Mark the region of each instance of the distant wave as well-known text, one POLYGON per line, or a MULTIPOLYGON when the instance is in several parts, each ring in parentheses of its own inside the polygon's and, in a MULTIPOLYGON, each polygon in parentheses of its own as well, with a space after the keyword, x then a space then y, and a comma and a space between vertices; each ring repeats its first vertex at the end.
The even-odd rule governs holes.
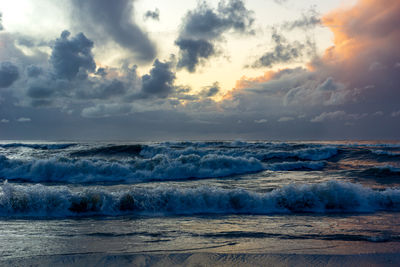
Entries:
POLYGON ((37 182, 72 182, 70 183, 105 181, 115 182, 118 181, 133 182, 156 179, 167 180, 195 178, 221 177, 236 174, 240 174, 264 170, 265 166, 258 160, 254 158, 248 158, 217 155, 207 155, 203 157, 196 155, 184 155, 177 158, 171 158, 161 154, 149 159, 140 159, 121 161, 113 161, 97 159, 79 159, 57 158, 30 160, 26 161, 10 159, 0 155, 0 177, 7 179, 20 179, 37 182))
POLYGON ((345 144, 341 144, 338 146, 353 147, 361 147, 378 148, 400 148, 400 143, 398 142, 396 143, 357 143, 345 144))
POLYGON ((49 150, 53 150, 69 148, 70 147, 75 145, 77 144, 35 144, 17 143, 10 143, 8 144, 0 144, 0 147, 3 148, 17 148, 22 147, 34 149, 49 150))
POLYGON ((272 159, 284 159, 307 160, 318 161, 328 159, 338 154, 338 148, 331 146, 325 146, 309 145, 309 147, 304 147, 304 145, 274 144, 259 144, 245 143, 248 145, 234 146, 223 145, 206 147, 206 144, 198 143, 189 143, 184 146, 172 145, 168 143, 167 145, 163 144, 148 146, 143 146, 140 155, 144 157, 152 157, 159 154, 165 154, 174 157, 182 155, 196 154, 202 156, 208 154, 214 154, 237 157, 239 156, 246 157, 253 157, 263 161, 266 161, 272 159))
POLYGON ((272 151, 268 153, 263 154, 261 157, 264 159, 271 159, 276 158, 281 159, 294 158, 300 160, 307 160, 318 161, 328 159, 338 154, 338 149, 335 147, 328 146, 330 147, 325 147, 305 148, 296 150, 288 151, 272 151))
POLYGON ((308 213, 359 213, 383 211, 400 211, 400 189, 386 189, 382 191, 378 191, 356 184, 331 181, 318 184, 290 185, 279 188, 267 193, 258 193, 241 189, 229 190, 216 187, 180 188, 175 187, 137 188, 113 192, 98 188, 87 188, 80 191, 72 190, 64 186, 24 185, 16 185, 5 182, 0 187, 0 216, 53 217, 104 215, 113 216, 135 214, 159 215, 166 214, 243 214, 308 213))
POLYGON ((378 166, 366 169, 361 171, 362 176, 363 175, 376 176, 382 176, 382 178, 394 176, 400 176, 400 168, 389 165, 386 165, 382 166, 378 166))
POLYGON ((377 155, 381 155, 393 157, 400 157, 400 153, 399 151, 395 151, 381 150, 371 150, 372 153, 377 155))
POLYGON ((253 157, 220 155, 216 154, 208 154, 201 156, 195 154, 183 155, 174 158, 164 154, 158 154, 151 158, 139 158, 120 160, 114 160, 94 158, 56 158, 23 160, 11 159, 0 155, 0 178, 12 180, 39 182, 87 183, 94 182, 141 182, 151 180, 171 180, 195 178, 203 178, 224 177, 232 175, 251 173, 267 170, 276 171, 286 171, 319 170, 324 168, 326 163, 322 161, 306 161, 284 162, 267 164, 253 157))

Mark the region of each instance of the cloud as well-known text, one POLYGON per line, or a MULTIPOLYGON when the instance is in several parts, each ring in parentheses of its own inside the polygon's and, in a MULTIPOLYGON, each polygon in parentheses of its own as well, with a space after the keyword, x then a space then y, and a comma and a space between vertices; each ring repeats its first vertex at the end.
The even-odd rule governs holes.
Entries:
POLYGON ((320 15, 315 9, 316 8, 311 8, 307 11, 302 13, 301 18, 293 21, 288 21, 284 23, 283 24, 281 29, 290 31, 296 29, 301 29, 306 31, 315 27, 319 25, 323 25, 321 20, 320 15))
POLYGON ((175 62, 164 62, 156 59, 148 74, 138 75, 136 65, 130 66, 128 64, 115 68, 104 66, 97 68, 93 54, 94 42, 81 33, 72 36, 69 31, 63 31, 58 39, 50 42, 51 46, 50 56, 41 58, 34 61, 27 57, 16 47, 11 45, 8 51, 8 43, 14 43, 13 39, 5 40, 6 54, 10 51, 12 56, 19 64, 22 71, 18 73, 18 68, 10 62, 3 62, 0 66, 0 86, 10 86, 19 77, 18 86, 12 90, 12 102, 20 107, 29 108, 36 108, 57 109, 69 114, 75 112, 85 117, 107 117, 133 113, 132 103, 135 102, 136 110, 149 110, 162 107, 169 108, 175 105, 165 98, 172 94, 175 102, 179 102, 182 97, 189 99, 186 92, 182 91, 179 86, 175 85, 175 62))
POLYGON ((288 2, 288 0, 274 0, 274 2, 281 5, 288 2))
POLYGON ((285 122, 292 121, 295 119, 292 117, 282 117, 278 119, 278 122, 285 122))
POLYGON ((204 87, 200 93, 200 96, 205 97, 212 97, 219 93, 221 89, 219 83, 217 82, 216 81, 213 85, 204 87))
POLYGON ((116 43, 129 51, 135 55, 136 60, 146 63, 153 61, 156 56, 156 48, 153 42, 149 39, 148 34, 143 31, 134 21, 134 0, 115 0, 111 1, 107 0, 87 0, 83 1, 77 0, 72 1, 73 6, 72 19, 80 21, 78 27, 96 35, 96 39, 104 41, 110 38, 116 43))
MULTIPOLYGON (((383 117, 379 114, 373 115, 377 110, 387 115, 398 111, 399 68, 395 67, 400 61, 399 52, 394 46, 399 31, 391 23, 397 23, 397 17, 392 16, 392 4, 385 12, 377 7, 371 6, 367 9, 361 6, 367 1, 361 1, 357 10, 368 14, 348 13, 344 9, 334 17, 338 23, 329 25, 324 15, 321 20, 334 31, 335 45, 303 67, 270 71, 259 77, 242 77, 233 90, 224 95, 217 84, 207 84, 198 92, 176 84, 175 73, 175 62, 155 60, 148 73, 140 73, 141 68, 128 63, 120 67, 96 66, 92 68, 79 58, 84 52, 75 53, 70 61, 63 57, 63 64, 71 64, 73 70, 69 76, 60 68, 56 67, 47 55, 40 54, 37 45, 37 41, 32 42, 33 47, 25 49, 33 53, 28 55, 23 53, 17 37, 4 32, 0 36, 4 50, 0 51, 0 60, 9 62, 18 67, 19 77, 10 90, 1 90, 1 112, 3 118, 20 118, 29 115, 33 122, 18 125, 30 130, 13 132, 6 126, 0 133, 1 138, 37 137, 110 138, 114 137, 155 139, 184 138, 205 138, 292 139, 384 138, 389 139, 398 138, 399 126, 387 117, 383 117), (369 23, 368 9, 377 11, 377 20, 387 21, 385 27, 369 23), (354 34, 350 29, 355 26, 349 21, 354 17, 354 23, 362 26, 363 17, 369 27, 358 27, 354 34), (63 121, 60 127, 52 127, 47 123, 54 120, 63 121), (384 68, 369 69, 374 62, 379 62, 384 68), (358 127, 346 127, 350 123, 358 127)), ((195 53, 193 58, 201 58, 192 65, 194 70, 210 57, 218 55, 226 35, 232 33, 251 34, 251 27, 242 33, 239 26, 202 28, 198 24, 197 38, 184 31, 184 22, 178 36, 184 40, 205 41, 212 46, 214 53, 202 58, 195 53)), ((93 42, 93 48, 86 47, 86 59, 94 58, 90 55, 98 41, 92 38, 89 32, 85 32, 86 39, 93 42)), ((228 17, 217 8, 209 8, 216 14, 218 19, 228 17)), ((68 48, 78 35, 69 35, 65 44, 68 48)), ((56 41, 51 41, 50 54, 54 52, 56 41)), ((286 34, 281 28, 279 34, 286 34)), ((286 44, 294 44, 288 40, 286 44)), ((183 58, 179 55, 178 62, 183 58)))
POLYGON ((126 115, 132 112, 132 106, 128 104, 113 103, 111 104, 98 104, 92 107, 88 107, 83 109, 81 113, 83 117, 90 118, 103 118, 107 117, 116 116, 126 115))
MULTIPOLYGON (((224 96, 223 106, 231 112, 235 109, 249 116, 269 114, 266 118, 270 120, 282 114, 304 114, 312 120, 304 124, 309 126, 308 134, 313 128, 316 132, 319 125, 334 132, 330 123, 332 120, 357 121, 357 130, 353 129, 351 135, 365 136, 369 133, 376 133, 380 131, 380 136, 386 135, 398 127, 379 118, 382 114, 389 114, 398 109, 398 105, 400 82, 398 68, 394 67, 400 60, 400 51, 396 44, 400 43, 400 5, 398 1, 391 0, 384 4, 380 1, 374 0, 361 0, 348 9, 339 9, 321 17, 321 23, 332 31, 334 35, 334 46, 328 48, 322 56, 314 56, 305 68, 285 69, 274 71, 267 71, 263 76, 251 78, 245 77, 238 81, 236 87, 224 96), (371 130, 367 123, 379 125, 381 129, 371 130), (381 111, 373 116, 367 114, 374 114, 377 110, 381 111)), ((265 54, 265 57, 257 62, 258 65, 271 66, 276 62, 291 60, 300 53, 295 52, 285 54, 280 51, 288 51, 283 48, 290 47, 290 42, 285 43, 276 37, 281 36, 275 29, 277 47, 265 54)), ((297 19, 293 24, 286 24, 287 30, 292 29, 306 30, 307 26, 314 27, 297 19)), ((346 130, 335 124, 338 135, 343 135, 346 130)))
POLYGON ((325 81, 316 88, 316 90, 329 91, 334 91, 338 89, 339 87, 339 85, 335 83, 332 77, 328 77, 325 81))
POLYGON ((76 78, 78 74, 83 75, 86 77, 87 73, 92 73, 95 71, 96 67, 91 50, 92 50, 93 46, 93 42, 87 38, 82 32, 71 38, 70 37, 70 31, 63 31, 60 37, 55 41, 50 60, 53 66, 55 74, 60 78, 65 79, 71 79, 76 78))
POLYGON ((392 118, 393 117, 397 117, 400 116, 400 110, 396 111, 395 111, 391 113, 392 118))
POLYGON ((324 112, 310 120, 312 121, 310 122, 323 122, 329 120, 359 120, 366 117, 368 115, 367 113, 359 114, 347 114, 345 111, 341 110, 337 110, 339 111, 329 112, 324 112))
POLYGON ((211 56, 216 54, 216 52, 213 44, 206 40, 179 39, 175 43, 180 49, 180 57, 177 65, 179 69, 180 68, 186 68, 190 72, 195 72, 197 66, 202 63, 211 56))
POLYGON ((4 28, 2 24, 2 14, 0 11, 0 30, 1 32, 4 28))
POLYGON ((335 111, 333 112, 325 112, 319 115, 312 119, 311 118, 311 122, 322 122, 326 120, 343 119, 347 115, 345 111, 335 111))
POLYGON ((45 87, 34 86, 30 87, 29 87, 27 91, 27 95, 32 98, 37 99, 47 98, 51 96, 51 95, 56 92, 53 89, 45 87))
POLYGON ((306 54, 313 54, 315 51, 315 45, 309 39, 305 44, 298 41, 290 42, 282 35, 275 29, 273 29, 272 38, 273 47, 272 51, 267 52, 263 55, 255 62, 252 65, 253 68, 268 67, 272 67, 276 64, 287 63, 295 62, 294 61, 301 58, 306 54))
POLYGON ((31 122, 31 119, 26 117, 21 117, 17 119, 17 122, 25 123, 26 122, 31 122))
POLYGON ((266 123, 269 121, 266 119, 260 119, 258 120, 254 120, 255 123, 260 124, 266 123))
POLYGON ((153 11, 149 10, 144 14, 144 18, 147 19, 151 19, 159 21, 160 17, 160 12, 158 8, 157 8, 153 11))
POLYGON ((171 66, 169 62, 160 62, 159 60, 155 60, 153 67, 150 71, 150 74, 147 74, 142 77, 142 91, 147 95, 155 95, 159 97, 166 97, 173 91, 174 87, 174 81, 176 77, 174 72, 171 70, 171 66))
POLYGON ((41 75, 42 73, 43 75, 43 69, 41 67, 34 65, 29 65, 26 69, 26 70, 28 77, 35 78, 41 75))
POLYGON ((13 64, 13 63, 6 61, 0 63, 0 88, 5 88, 9 87, 19 78, 19 74, 18 67, 13 64))
POLYGON ((174 43, 180 48, 180 54, 178 62, 178 68, 185 68, 190 72, 194 72, 199 64, 203 64, 209 57, 216 55, 215 43, 222 40, 223 34, 229 31, 245 34, 251 34, 254 20, 253 16, 253 12, 249 11, 242 0, 231 0, 227 1, 220 1, 217 9, 213 9, 204 2, 199 2, 198 6, 193 10, 188 12, 184 18, 178 38, 174 43))
POLYGON ((0 123, 8 123, 11 122, 7 119, 2 119, 1 118, 0 123))
POLYGON ((389 100, 399 96, 397 88, 400 86, 400 82, 397 71, 387 66, 393 66, 400 60, 400 52, 397 45, 400 41, 400 18, 398 15, 400 11, 400 2, 395 0, 389 0, 384 2, 376 0, 360 0, 353 7, 344 10, 342 9, 336 10, 322 17, 323 24, 328 27, 334 34, 334 46, 327 50, 321 61, 314 64, 314 68, 323 68, 324 71, 329 71, 338 81, 342 80, 354 88, 356 87, 361 88, 371 84, 375 85, 375 90, 369 90, 371 100, 383 102, 384 99, 389 100))
POLYGON ((321 25, 321 21, 319 13, 315 9, 315 7, 311 7, 310 9, 302 13, 301 18, 295 20, 283 22, 281 25, 276 25, 272 27, 272 31, 271 38, 273 47, 252 64, 250 66, 254 68, 267 67, 272 67, 277 64, 288 63, 304 60, 306 56, 309 58, 313 58, 317 56, 316 45, 313 34, 308 30, 314 29, 317 25, 321 25), (305 38, 302 40, 289 41, 283 33, 294 30, 296 29, 300 29, 305 38))

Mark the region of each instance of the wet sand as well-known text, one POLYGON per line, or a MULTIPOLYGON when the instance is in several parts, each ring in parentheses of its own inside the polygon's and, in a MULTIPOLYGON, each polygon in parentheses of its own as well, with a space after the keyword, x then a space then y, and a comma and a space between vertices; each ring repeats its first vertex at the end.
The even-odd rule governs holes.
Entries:
POLYGON ((161 266, 165 267, 174 266, 362 266, 366 267, 371 266, 398 266, 400 262, 400 254, 389 253, 350 255, 329 255, 295 254, 229 254, 207 253, 184 253, 180 254, 107 254, 82 254, 66 255, 38 256, 31 258, 26 258, 0 259, 0 265, 9 266, 112 266, 161 266))

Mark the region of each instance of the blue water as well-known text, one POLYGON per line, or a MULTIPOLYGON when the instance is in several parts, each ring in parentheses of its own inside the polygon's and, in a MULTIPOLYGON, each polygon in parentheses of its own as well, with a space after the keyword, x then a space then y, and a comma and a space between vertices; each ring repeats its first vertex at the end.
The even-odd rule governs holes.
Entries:
POLYGON ((39 255, 86 253, 124 253, 202 251, 221 252, 276 252, 331 253, 400 252, 400 142, 255 142, 227 141, 222 142, 105 143, 1 142, 0 147, 0 252, 3 257, 28 257, 39 255))

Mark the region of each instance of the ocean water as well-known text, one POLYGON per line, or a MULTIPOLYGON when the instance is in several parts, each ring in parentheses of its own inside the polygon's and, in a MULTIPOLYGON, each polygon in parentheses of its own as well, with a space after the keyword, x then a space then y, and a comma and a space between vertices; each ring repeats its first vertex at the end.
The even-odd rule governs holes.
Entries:
POLYGON ((223 253, 314 253, 337 254, 380 253, 400 253, 400 142, 304 142, 227 141, 223 142, 164 142, 130 143, 0 142, 0 257, 4 259, 36 256, 105 253, 125 254, 140 253, 218 252, 223 253))

